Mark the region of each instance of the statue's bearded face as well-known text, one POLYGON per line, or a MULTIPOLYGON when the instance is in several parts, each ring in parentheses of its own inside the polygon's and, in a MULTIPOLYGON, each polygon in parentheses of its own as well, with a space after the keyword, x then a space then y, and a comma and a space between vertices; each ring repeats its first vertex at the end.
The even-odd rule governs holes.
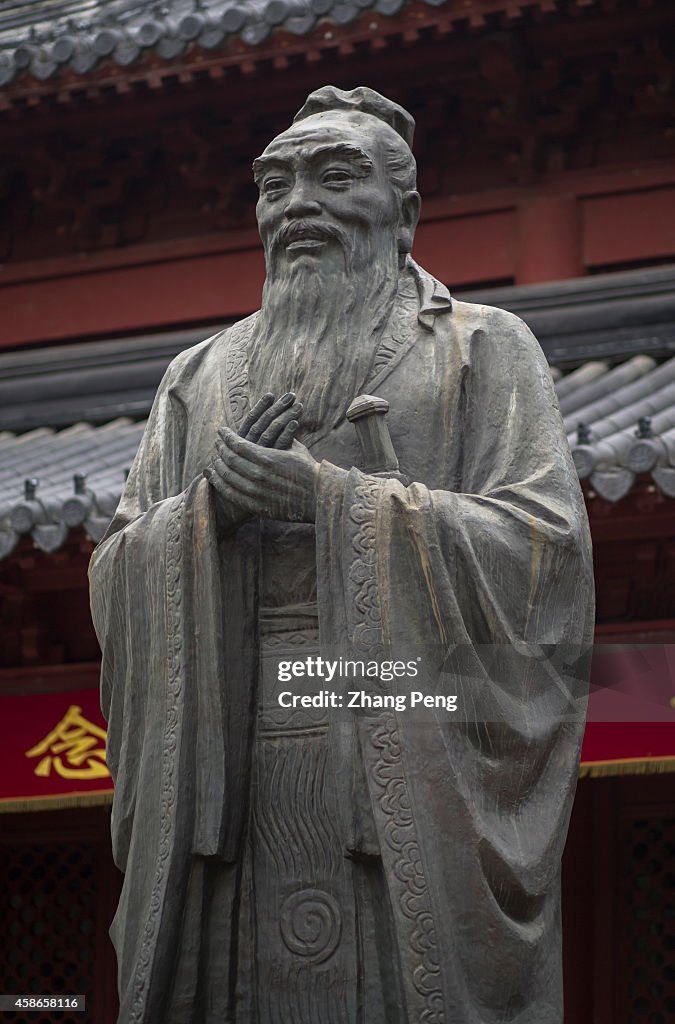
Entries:
POLYGON ((386 152, 403 144, 389 126, 368 115, 329 111, 303 119, 272 142, 253 166, 260 193, 256 214, 266 255, 267 275, 252 344, 249 374, 255 398, 267 391, 294 391, 303 404, 301 427, 307 434, 338 421, 366 378, 381 331, 392 308, 399 278, 399 253, 409 249, 417 211, 415 200, 406 199, 390 178, 386 152))
POLYGON ((374 263, 395 265, 399 248, 397 235, 401 206, 400 195, 389 180, 382 133, 390 130, 371 117, 353 118, 350 114, 333 113, 313 116, 294 125, 271 143, 253 166, 260 193, 257 209, 259 230, 265 248, 268 277, 314 269, 355 272, 372 269, 374 263))

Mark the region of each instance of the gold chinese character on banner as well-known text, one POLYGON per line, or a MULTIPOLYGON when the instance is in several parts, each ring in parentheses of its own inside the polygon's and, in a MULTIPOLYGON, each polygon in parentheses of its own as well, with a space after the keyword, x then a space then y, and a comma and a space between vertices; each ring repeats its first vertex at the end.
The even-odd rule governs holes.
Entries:
POLYGON ((105 761, 105 749, 106 731, 83 717, 81 707, 72 704, 57 726, 43 740, 26 752, 25 757, 36 757, 44 755, 34 770, 34 774, 43 777, 48 777, 53 769, 61 778, 89 780, 111 777, 105 761))

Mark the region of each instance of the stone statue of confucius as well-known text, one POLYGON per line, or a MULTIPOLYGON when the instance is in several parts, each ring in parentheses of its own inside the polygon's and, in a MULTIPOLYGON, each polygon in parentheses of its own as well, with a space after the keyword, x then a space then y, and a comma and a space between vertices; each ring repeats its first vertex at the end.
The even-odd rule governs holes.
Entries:
POLYGON ((528 327, 507 312, 456 300, 410 257, 420 207, 409 113, 370 89, 324 88, 312 93, 290 126, 253 163, 267 272, 260 311, 176 357, 163 379, 115 518, 91 561, 92 609, 102 649, 102 702, 109 724, 108 757, 115 784, 112 827, 115 859, 126 878, 113 926, 124 1024, 562 1024, 560 864, 577 774, 587 672, 582 652, 592 639, 593 591, 589 531, 546 362, 528 327), (457 695, 455 713, 432 709, 347 709, 347 692, 387 695, 415 691, 457 695), (279 658, 306 664, 319 653, 341 667, 332 680, 295 676, 293 685, 278 682, 279 658), (345 696, 342 710, 280 705, 279 691, 308 695, 323 689, 345 696), (415 666, 415 679, 377 670, 399 658, 415 666))

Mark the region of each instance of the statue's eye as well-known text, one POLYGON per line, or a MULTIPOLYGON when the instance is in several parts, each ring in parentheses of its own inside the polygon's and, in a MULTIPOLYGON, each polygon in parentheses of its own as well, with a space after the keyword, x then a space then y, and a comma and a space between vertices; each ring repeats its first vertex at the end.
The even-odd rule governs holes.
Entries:
POLYGON ((322 174, 322 184, 337 187, 345 187, 351 184, 353 180, 353 176, 349 171, 342 168, 329 168, 322 174))
POLYGON ((285 178, 276 176, 264 179, 262 186, 262 191, 265 196, 269 198, 272 198, 285 192, 289 187, 289 182, 285 178))

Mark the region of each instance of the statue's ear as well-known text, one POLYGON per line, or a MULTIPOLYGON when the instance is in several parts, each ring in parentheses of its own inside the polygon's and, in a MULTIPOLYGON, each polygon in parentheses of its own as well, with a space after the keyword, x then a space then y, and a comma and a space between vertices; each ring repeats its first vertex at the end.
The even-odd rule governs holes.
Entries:
POLYGON ((417 191, 407 191, 402 195, 401 214, 398 231, 398 252, 407 254, 411 252, 415 233, 421 209, 421 197, 417 191))

